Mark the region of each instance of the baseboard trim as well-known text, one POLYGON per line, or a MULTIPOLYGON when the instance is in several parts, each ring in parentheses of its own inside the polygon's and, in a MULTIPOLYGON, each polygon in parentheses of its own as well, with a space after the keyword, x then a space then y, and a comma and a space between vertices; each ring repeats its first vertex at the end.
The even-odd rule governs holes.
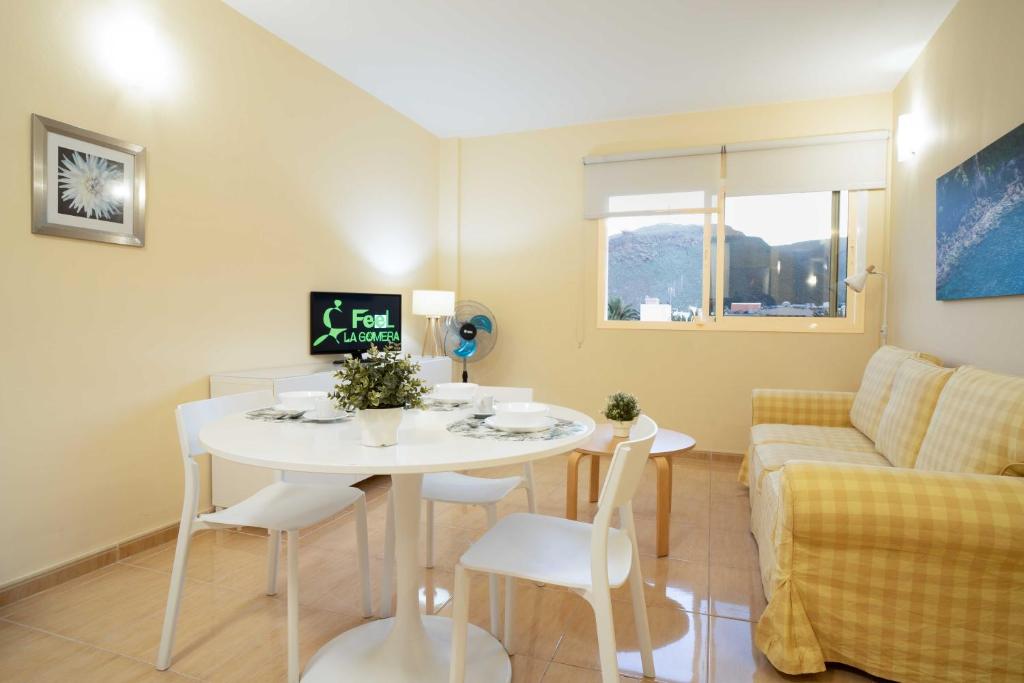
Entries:
MULTIPOLYGON (((177 536, 180 522, 170 524, 136 536, 94 552, 0 586, 0 608, 30 596, 74 579, 154 547, 175 539, 177 536)), ((365 490, 379 485, 386 477, 372 476, 356 485, 365 490)), ((213 511, 212 507, 202 512, 213 511)))
POLYGON ((742 460, 744 454, 738 453, 695 450, 689 450, 675 457, 693 460, 704 461, 715 461, 738 462, 742 460))
POLYGON ((176 522, 139 535, 76 559, 12 582, 0 587, 0 607, 2 607, 61 584, 176 538, 180 524, 176 522))

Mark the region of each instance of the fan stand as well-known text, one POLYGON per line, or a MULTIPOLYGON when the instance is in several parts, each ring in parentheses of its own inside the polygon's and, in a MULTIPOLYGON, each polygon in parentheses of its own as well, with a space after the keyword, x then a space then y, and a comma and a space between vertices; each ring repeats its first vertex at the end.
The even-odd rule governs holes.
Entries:
POLYGON ((462 374, 462 383, 468 383, 468 374, 467 361, 463 359, 462 363, 463 367, 462 374))

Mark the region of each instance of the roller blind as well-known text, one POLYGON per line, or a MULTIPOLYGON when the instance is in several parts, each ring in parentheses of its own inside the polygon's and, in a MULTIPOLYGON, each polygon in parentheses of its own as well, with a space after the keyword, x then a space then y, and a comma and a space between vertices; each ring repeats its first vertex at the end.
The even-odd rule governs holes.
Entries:
POLYGON ((639 195, 662 195, 654 212, 701 207, 699 197, 710 197, 717 192, 721 168, 721 149, 725 150, 725 189, 730 196, 822 191, 882 189, 886 186, 888 131, 871 131, 851 134, 709 146, 697 148, 584 158, 584 217, 588 219, 604 218, 621 213, 632 213, 628 197, 639 195))
POLYGON ((639 195, 661 195, 658 207, 665 210, 688 208, 702 208, 705 204, 704 198, 717 193, 720 161, 719 147, 715 147, 712 153, 634 159, 617 157, 610 161, 601 161, 596 158, 585 159, 585 184, 584 217, 588 219, 604 218, 629 209, 629 197, 639 195))
POLYGON ((887 133, 870 137, 837 136, 806 139, 805 143, 767 149, 744 149, 743 145, 726 145, 726 193, 732 196, 844 190, 862 190, 881 189, 886 187, 887 133))

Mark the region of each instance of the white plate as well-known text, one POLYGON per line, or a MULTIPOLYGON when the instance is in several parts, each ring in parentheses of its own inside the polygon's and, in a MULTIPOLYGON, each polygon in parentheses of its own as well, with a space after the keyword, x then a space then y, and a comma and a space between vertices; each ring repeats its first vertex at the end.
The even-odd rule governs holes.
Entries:
POLYGON ((307 421, 322 422, 334 422, 343 420, 351 417, 351 414, 347 413, 343 413, 339 415, 324 418, 315 416, 311 410, 308 413, 303 415, 302 419, 307 421))
POLYGON ((535 425, 525 426, 513 426, 501 423, 499 415, 495 415, 484 420, 484 424, 494 429, 512 433, 530 433, 542 431, 552 428, 558 423, 556 419, 549 417, 545 417, 535 425))

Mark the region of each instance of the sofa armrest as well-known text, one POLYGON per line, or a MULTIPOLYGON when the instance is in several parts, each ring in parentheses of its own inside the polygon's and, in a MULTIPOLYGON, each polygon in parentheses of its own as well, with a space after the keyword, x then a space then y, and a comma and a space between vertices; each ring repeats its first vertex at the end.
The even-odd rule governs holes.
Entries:
POLYGON ((851 426, 849 415, 855 392, 770 389, 755 389, 752 393, 752 425, 763 424, 786 424, 837 427, 846 427, 851 426))
POLYGON ((782 487, 789 518, 786 522, 795 542, 812 543, 824 547, 890 550, 901 553, 940 554, 945 559, 954 559, 946 553, 971 553, 973 563, 986 557, 1024 561, 1024 478, 943 472, 847 464, 793 461, 784 465, 782 487))
POLYGON ((841 661, 895 680, 959 681, 964 680, 1021 680, 1024 675, 1024 640, 1011 624, 1020 624, 1024 610, 1024 480, 1014 477, 940 472, 850 464, 792 461, 781 469, 779 512, 772 539, 776 550, 772 597, 758 624, 754 642, 776 667, 789 674, 823 671, 825 661, 841 661))

